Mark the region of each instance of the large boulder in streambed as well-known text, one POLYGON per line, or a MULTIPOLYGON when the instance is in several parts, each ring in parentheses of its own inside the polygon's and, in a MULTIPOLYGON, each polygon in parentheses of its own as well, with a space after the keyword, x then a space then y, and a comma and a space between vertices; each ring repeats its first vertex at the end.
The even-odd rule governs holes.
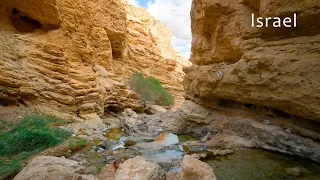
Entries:
POLYGON ((115 176, 115 180, 131 180, 135 179, 140 180, 164 180, 166 177, 165 173, 163 170, 157 163, 147 162, 144 157, 139 156, 125 161, 124 163, 120 165, 117 171, 115 176))
POLYGON ((39 156, 30 161, 26 167, 22 169, 22 171, 13 179, 16 180, 66 180, 64 179, 73 180, 96 180, 96 178, 92 175, 88 175, 77 173, 79 171, 84 167, 81 167, 77 161, 70 160, 63 158, 54 157, 48 156, 39 156))
POLYGON ((203 162, 188 155, 184 156, 181 167, 178 173, 177 178, 179 180, 215 180, 217 179, 212 168, 210 166, 203 162))

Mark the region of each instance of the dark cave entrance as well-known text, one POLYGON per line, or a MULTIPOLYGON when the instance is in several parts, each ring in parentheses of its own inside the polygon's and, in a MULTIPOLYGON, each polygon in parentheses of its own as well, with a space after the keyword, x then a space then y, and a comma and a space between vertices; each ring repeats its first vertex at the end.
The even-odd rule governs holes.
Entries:
POLYGON ((11 13, 10 19, 12 24, 16 30, 22 33, 29 33, 33 32, 37 29, 39 29, 42 27, 41 23, 37 20, 33 19, 29 17, 25 14, 21 12, 15 8, 14 7, 11 13))

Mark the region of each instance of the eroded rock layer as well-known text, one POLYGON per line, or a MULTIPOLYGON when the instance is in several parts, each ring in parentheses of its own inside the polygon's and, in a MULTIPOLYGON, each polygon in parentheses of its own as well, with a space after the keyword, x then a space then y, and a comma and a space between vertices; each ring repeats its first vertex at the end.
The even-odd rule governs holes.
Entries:
POLYGON ((186 68, 186 77, 184 83, 188 97, 194 100, 210 106, 230 101, 265 107, 266 112, 270 110, 318 121, 320 120, 320 22, 320 8, 318 0, 303 1, 295 0, 288 1, 264 0, 227 0, 193 0, 191 14, 193 39, 191 61, 195 64, 190 68, 186 68), (251 26, 251 16, 253 12, 256 17, 293 17, 293 13, 297 13, 297 28, 276 28, 272 27, 264 28, 255 28, 251 26))
MULTIPOLYGON (((167 54, 153 51, 159 51, 157 41, 149 41, 154 37, 150 34, 132 34, 128 35, 131 25, 127 17, 127 5, 120 0, 100 0, 96 1, 76 0, 50 0, 42 1, 36 0, 20 1, 16 0, 10 1, 0 0, 0 67, 1 71, 0 78, 0 99, 1 105, 12 105, 23 104, 31 107, 36 106, 47 110, 59 111, 59 116, 63 113, 84 118, 89 115, 103 115, 105 108, 132 108, 136 110, 144 109, 144 104, 136 93, 130 91, 124 80, 126 76, 118 76, 123 72, 120 67, 134 68, 143 71, 152 65, 148 65, 163 59, 167 54), (148 57, 144 63, 134 60, 133 54, 129 56, 128 49, 143 49, 143 46, 150 46, 155 48, 148 49, 150 54, 154 54, 155 58, 148 57), (141 41, 146 41, 149 43, 131 43, 132 36, 141 41)), ((173 82, 169 88, 181 90, 181 78, 177 80, 165 73, 158 75, 155 68, 149 70, 164 82, 173 82)), ((177 72, 182 72, 180 67, 175 63, 178 55, 170 58, 172 65, 165 61, 156 65, 160 69, 173 68, 170 72, 174 74, 175 68, 179 69, 177 72)), ((170 37, 166 37, 169 33, 162 36, 159 41, 163 38, 164 46, 170 46, 170 37)), ((135 9, 131 7, 129 14, 134 13, 135 9)), ((155 27, 155 31, 161 31, 160 27, 155 27)))
POLYGON ((184 77, 184 73, 181 68, 192 64, 185 58, 179 55, 171 45, 172 31, 160 21, 151 16, 145 9, 134 6, 124 2, 127 12, 127 41, 124 53, 124 58, 114 61, 115 69, 115 73, 124 76, 130 76, 135 72, 139 71, 148 76, 154 76, 160 80, 169 91, 175 96, 175 100, 177 107, 183 103, 183 89, 182 82, 184 77))

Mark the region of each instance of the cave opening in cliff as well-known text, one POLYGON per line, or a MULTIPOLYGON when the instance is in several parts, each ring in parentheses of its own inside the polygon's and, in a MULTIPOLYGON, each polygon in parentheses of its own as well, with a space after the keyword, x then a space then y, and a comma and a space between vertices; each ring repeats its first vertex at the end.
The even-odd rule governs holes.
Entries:
POLYGON ((256 109, 256 105, 252 104, 244 104, 245 107, 251 109, 256 109))
POLYGON ((121 112, 122 109, 116 106, 107 106, 109 107, 105 108, 105 112, 110 112, 117 113, 121 112))
POLYGON ((292 116, 288 113, 284 111, 277 109, 272 109, 272 113, 277 117, 287 118, 291 118, 292 116))
POLYGON ((11 13, 10 19, 12 24, 16 30, 22 33, 29 33, 33 32, 37 29, 39 29, 42 27, 41 23, 37 20, 31 18, 27 15, 21 12, 15 8, 14 7, 11 13))

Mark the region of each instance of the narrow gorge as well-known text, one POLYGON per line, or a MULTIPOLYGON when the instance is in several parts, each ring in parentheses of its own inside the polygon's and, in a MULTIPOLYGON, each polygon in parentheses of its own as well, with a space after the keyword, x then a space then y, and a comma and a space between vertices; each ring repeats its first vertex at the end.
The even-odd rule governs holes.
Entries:
MULTIPOLYGON (((125 0, 9 0, 0 0, 0 137, 0 179, 28 180, 57 179, 114 179, 119 180, 142 179, 158 180, 229 179, 320 179, 320 0, 192 0, 190 16, 192 36, 190 59, 181 56, 172 45, 173 34, 170 28, 154 17, 144 8, 131 5, 125 0), (159 92, 152 92, 150 96, 161 95, 156 101, 172 96, 172 103, 167 105, 151 102, 132 87, 135 74, 141 74, 142 78, 150 80, 159 92), (297 27, 252 27, 252 17, 288 17, 296 13, 297 27), (39 134, 44 139, 39 142, 33 140, 39 132, 35 127, 51 131, 64 138, 49 142, 53 135, 39 134), (32 146, 48 143, 47 147, 36 150, 26 149, 28 143, 23 141, 30 141, 32 146), (13 154, 7 153, 11 147, 21 148, 21 152, 13 148, 13 154), (26 140, 19 142, 19 132, 26 140), (22 129, 30 124, 25 133, 22 129), (62 125, 57 119, 65 121, 62 125)), ((149 93, 146 84, 138 84, 144 93, 149 93)))

